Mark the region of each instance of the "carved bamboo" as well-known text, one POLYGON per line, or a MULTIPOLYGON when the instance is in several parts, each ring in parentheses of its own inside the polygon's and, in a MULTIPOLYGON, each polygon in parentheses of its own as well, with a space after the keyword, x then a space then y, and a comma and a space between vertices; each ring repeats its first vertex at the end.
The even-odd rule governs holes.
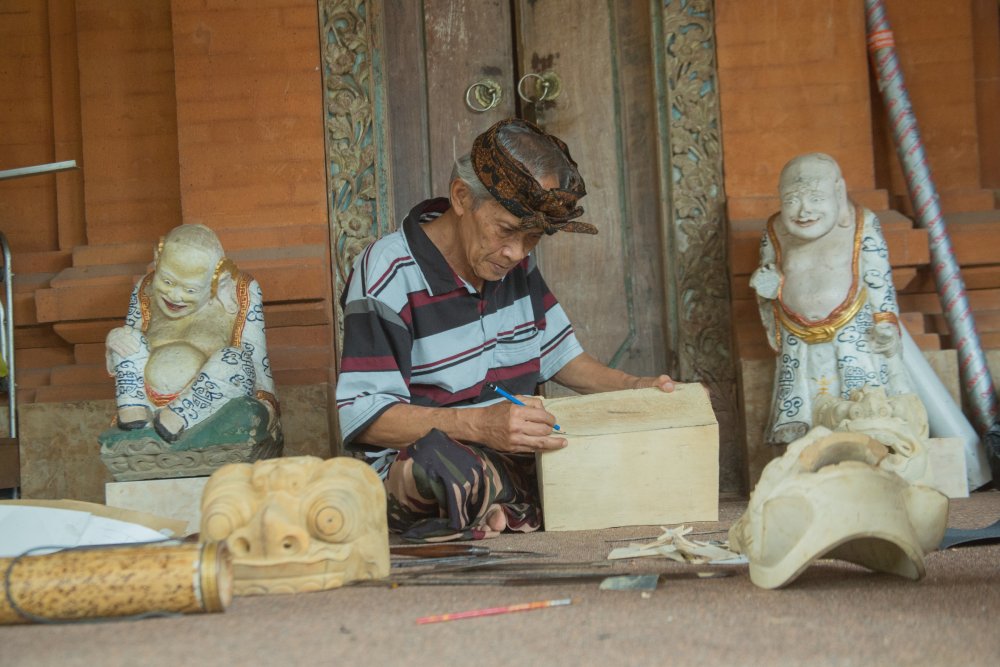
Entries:
POLYGON ((231 559, 224 543, 214 542, 201 545, 191 543, 79 549, 63 551, 51 554, 0 560, 0 570, 4 583, 4 594, 0 596, 0 624, 7 624, 177 613, 222 612, 231 601, 233 573, 231 559))

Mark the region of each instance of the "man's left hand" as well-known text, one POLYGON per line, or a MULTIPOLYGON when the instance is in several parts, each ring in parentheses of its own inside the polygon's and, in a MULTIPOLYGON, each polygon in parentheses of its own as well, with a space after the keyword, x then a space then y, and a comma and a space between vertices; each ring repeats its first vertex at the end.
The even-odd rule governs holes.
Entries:
POLYGON ((675 387, 675 383, 668 375, 662 374, 655 377, 638 377, 633 386, 634 389, 650 388, 655 387, 665 392, 672 392, 675 387))

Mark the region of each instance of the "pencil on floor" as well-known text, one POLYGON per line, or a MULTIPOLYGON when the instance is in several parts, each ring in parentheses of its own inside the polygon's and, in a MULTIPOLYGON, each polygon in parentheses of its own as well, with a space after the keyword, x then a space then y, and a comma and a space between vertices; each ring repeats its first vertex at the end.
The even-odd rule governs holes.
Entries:
POLYGON ((567 598, 516 604, 461 612, 421 617, 416 620, 416 624, 424 624, 469 618, 510 613, 572 604, 572 598, 567 598))

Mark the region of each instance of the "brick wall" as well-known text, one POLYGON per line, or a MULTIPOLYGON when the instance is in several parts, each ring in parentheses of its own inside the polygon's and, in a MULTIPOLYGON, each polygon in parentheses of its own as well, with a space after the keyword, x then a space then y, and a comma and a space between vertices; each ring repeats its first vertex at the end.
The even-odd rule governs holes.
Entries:
MULTIPOLYGON (((770 355, 748 281, 757 264, 759 239, 767 217, 778 210, 777 183, 781 167, 795 155, 814 151, 828 152, 840 162, 852 198, 879 213, 887 239, 905 324, 924 349, 947 348, 951 345, 930 269, 926 231, 915 226, 882 104, 868 64, 863 1, 829 3, 825 0, 768 0, 752 3, 723 0, 716 3, 720 93, 734 311, 735 334, 741 359, 770 355)), ((995 192, 982 186, 995 181, 994 158, 983 159, 979 150, 990 150, 1000 129, 995 106, 999 69, 996 7, 986 8, 976 0, 936 3, 931 0, 887 0, 886 5, 906 83, 984 346, 1000 348, 1000 263, 994 250, 1000 242, 1000 211, 995 210, 995 192), (976 22, 978 16, 993 23, 976 22)))
POLYGON ((0 183, 0 225, 13 247, 18 384, 21 403, 111 398, 114 388, 103 367, 103 340, 108 330, 122 322, 134 281, 147 270, 157 239, 178 223, 203 223, 217 231, 229 255, 262 283, 269 344, 279 395, 282 386, 326 383, 330 376, 332 333, 331 285, 325 187, 322 92, 316 3, 312 0, 194 1, 28 0, 3 4, 0 31, 0 169, 75 158, 81 170, 0 183))

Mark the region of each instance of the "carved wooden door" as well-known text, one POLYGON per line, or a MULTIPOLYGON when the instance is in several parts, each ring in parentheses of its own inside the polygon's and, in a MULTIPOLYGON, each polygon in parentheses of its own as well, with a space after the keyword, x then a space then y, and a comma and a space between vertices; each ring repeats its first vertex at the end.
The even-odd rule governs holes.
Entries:
POLYGON ((671 370, 664 339, 658 185, 650 51, 651 25, 647 3, 588 3, 584 11, 575 0, 424 0, 422 5, 398 0, 385 3, 386 93, 393 184, 394 218, 397 223, 412 205, 427 195, 445 196, 454 159, 470 149, 472 138, 500 119, 517 115, 533 121, 567 142, 587 184, 588 195, 584 198, 585 218, 600 228, 599 236, 560 234, 544 239, 537 251, 545 278, 569 314, 586 349, 610 365, 646 375, 671 370), (536 101, 547 85, 545 100, 536 101))
POLYGON ((730 309, 712 4, 672 0, 589 3, 564 0, 319 0, 327 107, 327 141, 334 290, 339 295, 354 257, 367 242, 392 230, 414 204, 428 197, 445 195, 453 159, 469 149, 474 136, 505 116, 530 118, 567 142, 587 184, 586 218, 601 230, 596 238, 563 233, 545 239, 537 250, 543 273, 571 317, 584 347, 608 364, 640 375, 665 371, 681 381, 701 381, 709 387, 720 423, 723 490, 740 490, 745 470, 740 442, 729 317, 730 309), (537 103, 520 99, 517 86, 530 101, 539 98, 539 83, 557 81, 558 92, 537 103))

